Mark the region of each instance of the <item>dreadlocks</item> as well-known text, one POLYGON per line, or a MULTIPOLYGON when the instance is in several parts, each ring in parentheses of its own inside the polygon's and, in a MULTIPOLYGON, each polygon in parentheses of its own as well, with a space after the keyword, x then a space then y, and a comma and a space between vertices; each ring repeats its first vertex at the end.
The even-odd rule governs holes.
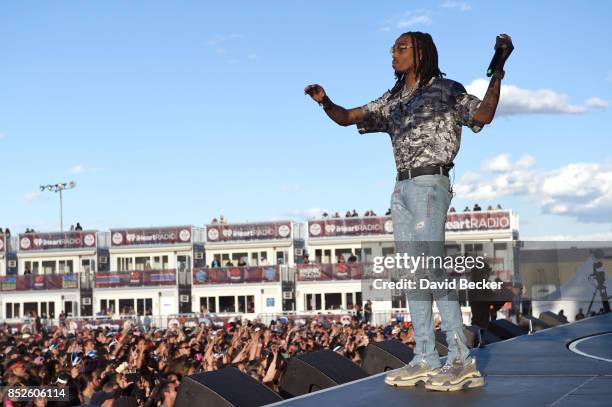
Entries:
MULTIPOLYGON (((438 66, 438 54, 437 49, 430 34, 419 32, 406 32, 400 36, 410 36, 414 52, 414 65, 416 68, 416 76, 419 80, 419 87, 428 83, 432 77, 440 78, 446 74, 441 72, 438 66), (422 60, 418 61, 419 53, 422 60)), ((405 81, 405 73, 395 72, 396 82, 391 92, 393 94, 400 91, 405 81)))

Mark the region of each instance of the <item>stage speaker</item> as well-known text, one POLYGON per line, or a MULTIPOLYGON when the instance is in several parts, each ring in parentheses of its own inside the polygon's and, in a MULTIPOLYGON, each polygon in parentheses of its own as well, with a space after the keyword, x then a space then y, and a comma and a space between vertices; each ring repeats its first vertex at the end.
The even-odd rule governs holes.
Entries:
MULTIPOLYGON (((492 333, 487 330, 483 329, 476 325, 475 325, 465 327, 466 330, 470 332, 470 335, 473 339, 473 343, 471 347, 480 347, 485 346, 488 344, 501 341, 501 339, 496 336, 492 333), (480 332, 480 338, 479 335, 479 330, 480 332)), ((471 340, 468 338, 468 342, 471 340)))
POLYGON ((312 352, 304 353, 291 358, 288 363, 280 385, 280 394, 285 398, 298 396, 367 377, 367 372, 348 359, 330 350, 324 350, 312 352))
MULTIPOLYGON (((436 350, 441 357, 448 355, 448 344, 446 338, 446 332, 441 330, 435 330, 436 350)), ((471 349, 478 345, 478 337, 476 333, 467 327, 463 327, 464 334, 466 338, 466 346, 471 349)))
POLYGON ((541 319, 530 316, 523 316, 519 325, 529 331, 530 323, 531 321, 531 327, 533 331, 534 332, 549 328, 551 327, 550 325, 541 320, 541 319))
POLYGON ((568 323, 567 319, 560 316, 550 311, 545 311, 547 312, 543 312, 539 315, 539 319, 550 326, 551 327, 562 325, 568 323))
POLYGON ((229 407, 233 406, 240 407, 256 407, 278 402, 283 400, 280 396, 261 383, 235 368, 230 367, 215 371, 195 374, 182 378, 174 407, 229 407))
POLYGON ((386 371, 396 369, 404 366, 410 362, 414 356, 413 349, 397 340, 386 340, 388 341, 375 342, 371 341, 366 348, 364 358, 361 367, 366 371, 368 375, 372 375, 386 371))
POLYGON ((503 340, 509 339, 526 334, 527 330, 504 319, 492 321, 489 325, 488 330, 496 336, 503 340))

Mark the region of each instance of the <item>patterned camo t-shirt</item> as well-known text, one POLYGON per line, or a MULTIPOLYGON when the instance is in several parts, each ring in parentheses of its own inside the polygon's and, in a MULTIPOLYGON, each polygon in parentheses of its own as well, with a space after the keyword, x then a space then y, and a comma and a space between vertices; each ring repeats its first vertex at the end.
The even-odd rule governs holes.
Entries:
POLYGON ((361 107, 365 119, 356 125, 361 134, 375 132, 385 132, 390 135, 398 172, 419 167, 448 164, 452 163, 459 150, 461 138, 461 126, 469 126, 474 133, 480 131, 484 124, 472 120, 481 102, 479 98, 467 93, 464 87, 458 82, 441 78, 432 78, 427 85, 419 87, 410 94, 404 89, 392 96, 388 90, 379 98, 361 107))

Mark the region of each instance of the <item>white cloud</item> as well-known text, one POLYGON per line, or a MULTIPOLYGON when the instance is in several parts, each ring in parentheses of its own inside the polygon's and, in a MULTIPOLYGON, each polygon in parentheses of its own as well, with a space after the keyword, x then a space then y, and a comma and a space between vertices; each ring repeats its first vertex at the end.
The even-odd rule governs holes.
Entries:
POLYGON ((401 20, 397 22, 397 28, 407 28, 412 27, 418 25, 430 25, 432 21, 430 17, 426 15, 414 15, 401 20))
POLYGON ((525 155, 513 164, 510 160, 508 154, 502 154, 487 160, 483 161, 482 170, 496 173, 499 174, 491 178, 485 179, 479 174, 472 172, 466 173, 456 185, 455 190, 459 197, 474 200, 492 200, 507 195, 521 195, 535 193, 537 189, 533 178, 529 168, 535 163, 535 159, 529 155, 525 155))
POLYGON ((587 105, 595 109, 605 109, 609 106, 607 101, 597 97, 592 97, 587 100, 587 105))
POLYGON ((612 221, 612 167, 593 163, 572 163, 551 172, 539 172, 531 169, 536 159, 526 154, 514 163, 507 154, 502 154, 483 162, 482 170, 494 174, 488 177, 472 172, 465 173, 455 187, 458 197, 471 200, 496 200, 504 196, 530 196, 538 199, 542 213, 571 217, 582 222, 606 223, 612 221))
POLYGON ((25 196, 23 197, 26 202, 33 202, 39 200, 42 196, 42 192, 40 191, 32 191, 34 192, 29 192, 23 195, 25 196))
POLYGON ((430 16, 430 12, 426 10, 418 10, 404 13, 398 16, 386 20, 381 30, 384 31, 389 31, 393 29, 400 29, 404 30, 413 27, 421 25, 423 26, 427 26, 432 24, 432 20, 430 16))
POLYGON ((472 8, 471 5, 465 2, 451 1, 445 1, 441 6, 441 7, 451 9, 456 9, 462 12, 468 11, 472 8))
POLYGON ((70 173, 76 174, 80 174, 85 172, 86 170, 85 166, 81 164, 79 164, 74 166, 70 169, 70 173))
POLYGON ((554 172, 544 179, 541 188, 543 196, 542 212, 559 215, 570 216, 585 222, 610 222, 612 218, 612 168, 590 163, 578 163, 568 165, 554 172))
MULTIPOLYGON (((497 116, 527 114, 575 114, 587 112, 587 108, 583 106, 576 106, 569 103, 567 95, 544 89, 536 90, 523 89, 513 85, 501 85, 500 101, 496 113, 497 116)), ((484 98, 490 80, 478 78, 465 87, 468 92, 480 98, 484 98)))
POLYGON ((482 168, 487 171, 496 172, 505 172, 510 170, 511 166, 509 159, 509 154, 501 154, 490 159, 483 161, 482 168))
POLYGON ((6 135, 4 133, 0 133, 0 140, 4 139, 5 137, 6 139, 6 135))

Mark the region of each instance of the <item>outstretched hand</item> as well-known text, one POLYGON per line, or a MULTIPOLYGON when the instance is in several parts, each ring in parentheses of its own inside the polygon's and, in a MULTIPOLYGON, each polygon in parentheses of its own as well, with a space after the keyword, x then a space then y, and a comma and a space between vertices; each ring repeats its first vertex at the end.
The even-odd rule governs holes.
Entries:
POLYGON ((321 86, 317 84, 312 84, 307 86, 304 90, 304 93, 309 95, 313 100, 319 103, 321 103, 326 95, 325 91, 322 86, 321 86))

